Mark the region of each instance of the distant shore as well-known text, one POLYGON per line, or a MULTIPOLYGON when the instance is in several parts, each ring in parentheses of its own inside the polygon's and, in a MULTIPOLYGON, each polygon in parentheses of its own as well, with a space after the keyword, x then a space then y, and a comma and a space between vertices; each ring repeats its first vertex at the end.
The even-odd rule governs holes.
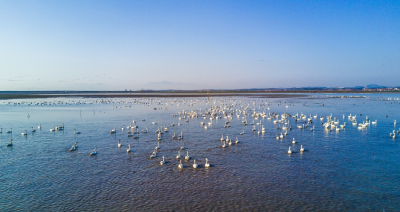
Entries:
POLYGON ((186 92, 182 93, 176 93, 158 92, 156 93, 95 93, 97 94, 89 93, 84 93, 62 94, 28 94, 24 93, 14 94, 16 93, 8 94, 0 94, 0 100, 21 99, 51 98, 70 97, 77 98, 178 98, 201 97, 232 97, 236 96, 241 97, 268 98, 287 98, 304 97, 309 96, 304 94, 292 94, 254 93, 210 93, 209 95, 206 93, 186 92))
POLYGON ((118 91, 0 91, 0 100, 21 99, 51 98, 68 97, 93 98, 160 98, 183 97, 224 97, 234 96, 262 98, 287 98, 306 97, 312 94, 332 94, 336 93, 339 94, 354 93, 361 94, 378 93, 387 94, 391 93, 395 94, 399 94, 400 92, 384 92, 362 91, 324 91, 314 90, 312 91, 217 91, 210 91, 209 93, 202 91, 175 91, 171 92, 161 91, 148 92, 134 91, 128 91, 124 92, 118 91))

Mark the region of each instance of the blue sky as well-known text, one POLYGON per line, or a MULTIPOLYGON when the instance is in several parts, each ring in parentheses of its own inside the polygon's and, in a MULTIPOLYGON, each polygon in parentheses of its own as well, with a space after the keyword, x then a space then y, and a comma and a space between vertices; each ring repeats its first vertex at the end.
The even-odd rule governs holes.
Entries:
POLYGON ((214 89, 325 86, 352 86, 372 84, 400 86, 400 1, 281 1, 0 1, 0 90, 81 90, 164 89, 214 89))

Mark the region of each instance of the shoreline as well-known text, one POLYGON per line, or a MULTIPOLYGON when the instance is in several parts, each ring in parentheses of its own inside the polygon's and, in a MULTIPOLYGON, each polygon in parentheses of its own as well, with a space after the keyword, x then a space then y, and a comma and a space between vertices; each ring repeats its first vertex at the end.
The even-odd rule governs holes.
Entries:
POLYGON ((391 92, 369 91, 297 91, 251 91, 253 92, 245 91, 210 91, 210 93, 198 91, 189 92, 187 91, 180 91, 168 92, 164 91, 144 92, 136 91, 132 92, 110 91, 0 91, 0 100, 23 99, 50 98, 70 97, 91 98, 159 98, 200 97, 235 97, 244 97, 267 98, 287 98, 306 97, 312 94, 348 94, 352 93, 357 94, 373 94, 377 93, 386 94, 399 94, 400 92, 395 91, 391 92))
POLYGON ((234 94, 232 93, 210 93, 209 95, 206 93, 158 93, 150 94, 152 93, 130 94, 92 94, 86 93, 84 94, 0 94, 0 100, 23 99, 51 98, 69 97, 78 98, 174 98, 205 97, 243 97, 266 98, 287 98, 306 97, 309 95, 301 94, 274 94, 270 93, 270 94, 239 93, 234 94))

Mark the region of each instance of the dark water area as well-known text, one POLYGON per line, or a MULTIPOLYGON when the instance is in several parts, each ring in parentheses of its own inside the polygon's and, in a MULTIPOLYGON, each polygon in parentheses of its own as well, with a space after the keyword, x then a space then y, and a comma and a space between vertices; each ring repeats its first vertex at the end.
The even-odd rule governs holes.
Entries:
POLYGON ((400 175, 400 133, 393 139, 389 134, 399 130, 400 125, 394 125, 394 120, 400 121, 399 95, 370 94, 365 98, 280 98, 212 97, 207 105, 207 98, 125 98, 106 100, 109 104, 101 104, 99 99, 76 98, 26 99, 0 102, 0 126, 2 130, 0 137, 0 211, 7 211, 398 211, 400 207, 399 183, 400 175), (253 112, 285 114, 304 114, 314 122, 306 128, 299 129, 306 119, 296 122, 291 116, 286 119, 293 128, 281 139, 275 138, 282 133, 283 122, 274 123, 275 118, 252 118, 253 112), (219 119, 210 120, 210 114, 205 119, 200 115, 212 107, 225 105, 234 111, 229 128, 224 128, 225 122, 230 119, 218 112, 219 119), (341 125, 346 121, 346 128, 328 131, 321 124, 332 114, 341 125), (127 136, 127 126, 133 126, 134 119, 139 129, 139 140, 127 136), (191 159, 187 161, 182 158, 183 169, 178 168, 179 160, 175 158, 182 145, 186 148, 180 152, 184 156, 188 150, 191 159), (232 139, 233 144, 222 149, 221 135, 232 139), (377 123, 358 130, 359 124, 366 121, 366 116, 377 123), (175 115, 184 110, 197 112, 198 116, 190 119, 187 115, 175 115), (156 130, 161 126, 170 128, 162 134, 162 140, 158 141, 156 130), (156 158, 149 158, 158 143, 160 148, 156 158), (50 132, 51 128, 65 125, 64 130, 50 132), (356 117, 357 125, 351 125, 350 114, 356 117), (68 151, 78 141, 78 151, 68 151), (171 137, 182 133, 184 138, 180 140, 171 137), (94 148, 98 148, 96 156, 89 156, 94 148), (212 167, 204 167, 206 157, 212 167), (192 168, 194 158, 199 168, 192 168), (166 164, 159 165, 164 155, 166 164), (132 153, 127 153, 128 144, 131 146, 132 153), (13 138, 13 147, 6 146, 13 138), (147 127, 150 133, 140 132, 147 127), (264 125, 265 133, 258 133, 264 125), (294 153, 287 154, 289 146, 294 153), (115 135, 109 132, 116 127, 115 135), (243 125, 242 120, 247 120, 248 125, 243 125), (202 126, 200 122, 206 123, 207 129, 202 126), (74 129, 82 133, 74 135, 74 129), (300 144, 306 149, 300 152, 300 144), (123 147, 118 148, 118 139, 123 147), (21 135, 27 129, 27 136, 21 135), (297 143, 292 144, 293 137, 297 143), (5 133, 11 129, 13 133, 5 133))

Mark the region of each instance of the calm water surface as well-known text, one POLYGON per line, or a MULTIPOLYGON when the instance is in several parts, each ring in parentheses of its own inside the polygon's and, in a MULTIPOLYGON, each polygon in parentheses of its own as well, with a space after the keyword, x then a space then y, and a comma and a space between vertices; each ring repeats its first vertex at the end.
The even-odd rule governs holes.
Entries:
MULTIPOLYGON (((394 126, 394 120, 399 121, 400 101, 380 99, 376 97, 400 98, 400 95, 384 95, 372 94, 367 98, 299 98, 281 99, 249 98, 212 98, 209 105, 204 102, 205 98, 168 98, 154 99, 151 105, 117 102, 124 101, 134 101, 134 99, 111 99, 116 103, 104 104, 54 105, 15 105, 2 100, 0 104, 0 125, 3 129, 0 135, 0 211, 229 211, 400 211, 399 181, 400 177, 400 138, 393 139, 389 135, 394 129, 399 130, 400 125, 394 126), (199 110, 204 111, 214 104, 220 106, 222 100, 227 104, 237 103, 232 109, 240 109, 247 105, 256 111, 296 114, 319 115, 311 126, 315 125, 315 131, 296 128, 297 124, 292 118, 288 118, 293 128, 286 137, 278 140, 274 137, 282 132, 271 120, 259 118, 267 131, 264 135, 252 132, 253 125, 244 126, 241 122, 243 115, 239 118, 233 115, 230 128, 223 128, 226 119, 213 120, 213 125, 205 129, 199 122, 210 122, 209 118, 190 118, 188 122, 171 115, 183 111, 199 110), (319 118, 331 114, 347 126, 343 131, 325 131, 319 118), (127 138, 127 130, 121 131, 122 125, 129 126, 134 118, 140 130, 148 126, 149 134, 139 133, 140 139, 127 138), (192 168, 193 160, 181 162, 186 166, 180 171, 176 166, 180 163, 175 157, 182 144, 187 148, 182 155, 189 151, 190 156, 201 166, 197 169, 192 168), (347 115, 357 115, 357 123, 365 121, 367 116, 379 123, 361 131, 352 125, 347 115), (150 154, 157 145, 157 128, 165 125, 169 127, 169 132, 163 134, 158 157, 150 160, 150 154), (219 140, 222 134, 235 140, 237 136, 241 143, 223 149, 219 140), (64 131, 49 132, 54 125, 60 126, 64 123, 64 131), (171 139, 172 134, 184 134, 184 140, 171 139), (77 141, 79 149, 73 153, 68 150, 77 141), (208 158, 212 167, 204 168, 205 158, 208 158), (88 155, 96 147, 98 156, 88 155), (132 153, 125 152, 129 143, 132 147, 132 153), (109 134, 113 127, 117 127, 117 134, 109 134), (163 155, 168 163, 159 165, 163 155), (290 145, 294 152, 290 155, 286 153, 290 145), (307 152, 299 153, 301 143, 307 152), (259 107, 265 101, 270 102, 269 106, 259 107), (6 147, 12 137, 14 146, 6 147), (124 146, 117 148, 118 138, 124 146), (292 145, 293 137, 299 143, 292 145), (82 133, 75 136, 74 129, 82 133), (20 135, 27 129, 27 136, 20 135), (13 134, 6 133, 12 127, 13 134), (190 100, 197 103, 190 106, 190 100), (36 128, 41 123, 42 129, 36 128), (157 125, 151 123, 157 120, 157 125)), ((55 98, 57 99, 15 100, 11 102, 76 101, 92 101, 88 99, 55 98)), ((250 124, 254 119, 248 115, 247 120, 250 124)), ((144 98, 135 100, 150 101, 144 98)))

